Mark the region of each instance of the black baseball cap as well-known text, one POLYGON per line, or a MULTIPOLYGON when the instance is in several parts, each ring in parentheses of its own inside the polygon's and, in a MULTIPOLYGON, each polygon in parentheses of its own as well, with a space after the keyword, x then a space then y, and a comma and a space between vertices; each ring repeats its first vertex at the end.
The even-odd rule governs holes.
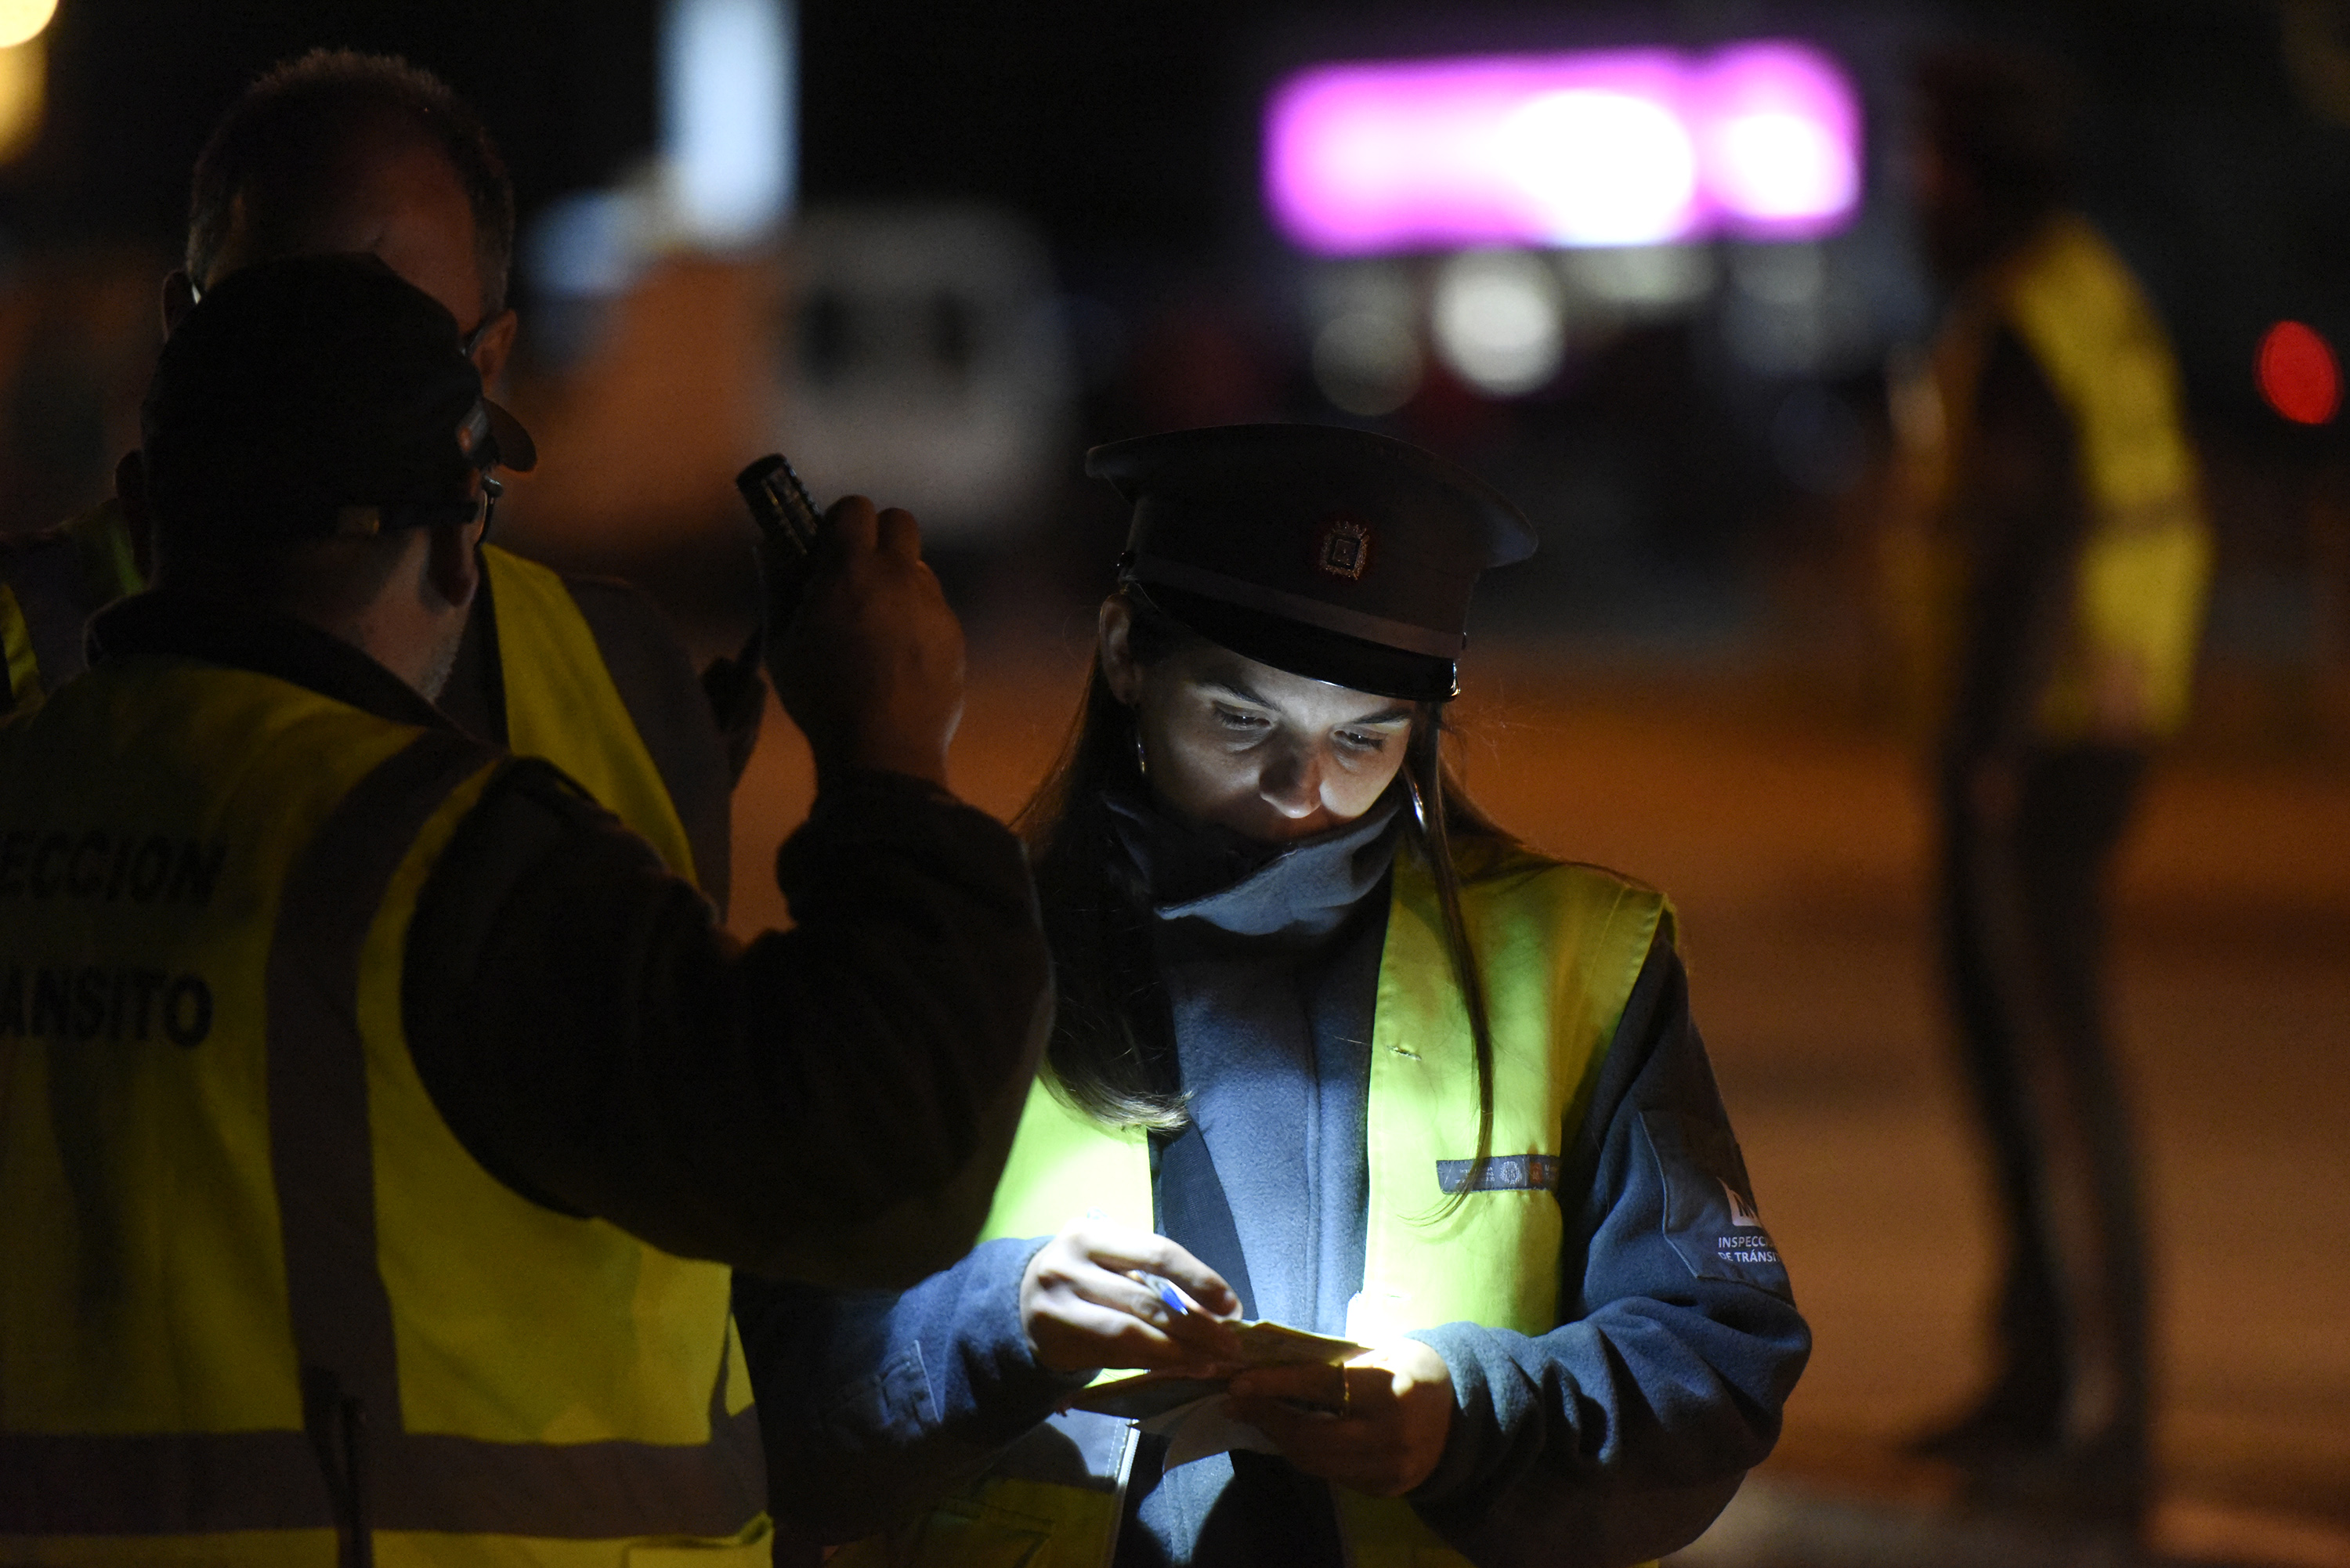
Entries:
POLYGON ((1193 429, 1139 438, 1092 449, 1086 472, 1111 482, 1135 508, 1119 578, 1199 635, 1263 664, 1360 691, 1417 701, 1454 696, 1471 590, 1482 571, 1531 556, 1538 543, 1531 524, 1507 498, 1461 467, 1403 441, 1345 427, 1274 423, 1193 429))
POLYGON ((473 514, 474 475, 497 466, 526 471, 536 462, 534 442, 513 415, 487 399, 450 312, 369 254, 303 256, 262 262, 239 269, 206 293, 167 339, 140 410, 148 495, 164 526, 182 540, 319 537, 335 532, 344 507, 376 507, 386 528, 463 521, 473 514))

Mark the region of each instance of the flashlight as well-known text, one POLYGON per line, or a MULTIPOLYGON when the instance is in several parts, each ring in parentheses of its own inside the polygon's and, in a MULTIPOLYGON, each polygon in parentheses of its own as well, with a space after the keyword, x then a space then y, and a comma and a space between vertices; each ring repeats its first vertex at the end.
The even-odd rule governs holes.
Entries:
POLYGON ((806 488, 785 456, 773 452, 746 466, 736 477, 735 484, 761 533, 768 585, 768 612, 777 626, 788 621, 805 587, 809 564, 816 542, 821 517, 806 488))

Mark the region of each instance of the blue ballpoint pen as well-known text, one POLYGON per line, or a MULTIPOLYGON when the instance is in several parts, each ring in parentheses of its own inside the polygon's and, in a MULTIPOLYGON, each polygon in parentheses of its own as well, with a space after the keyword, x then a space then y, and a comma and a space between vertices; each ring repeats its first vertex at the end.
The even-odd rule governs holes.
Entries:
POLYGON ((1190 1315, 1192 1309, 1181 1293, 1171 1282, 1156 1275, 1146 1275, 1145 1279, 1169 1308, 1179 1316, 1190 1315))

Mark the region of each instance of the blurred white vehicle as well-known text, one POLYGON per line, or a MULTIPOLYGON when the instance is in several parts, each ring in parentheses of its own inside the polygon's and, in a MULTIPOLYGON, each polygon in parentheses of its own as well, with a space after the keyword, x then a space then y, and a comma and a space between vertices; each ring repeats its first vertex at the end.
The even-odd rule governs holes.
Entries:
POLYGON ((1055 480, 1078 461, 1070 447, 1075 379, 1045 244, 1025 223, 1006 212, 974 206, 920 205, 806 211, 790 234, 785 251, 785 305, 772 439, 826 500, 859 491, 907 507, 921 519, 927 541, 956 547, 1011 540, 1024 528, 1055 480))

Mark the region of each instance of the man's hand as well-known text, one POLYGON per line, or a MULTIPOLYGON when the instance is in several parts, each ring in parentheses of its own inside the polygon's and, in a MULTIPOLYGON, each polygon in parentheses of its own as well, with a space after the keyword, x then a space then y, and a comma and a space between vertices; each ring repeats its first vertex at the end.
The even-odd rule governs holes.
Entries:
POLYGON ((819 777, 843 767, 887 769, 945 785, 947 751, 963 704, 965 660, 963 633, 921 555, 916 521, 901 509, 878 512, 865 497, 849 495, 827 510, 800 607, 769 655, 769 670, 784 706, 808 738, 819 777))
POLYGON ((1101 1219, 1074 1220, 1033 1256, 1020 1285, 1021 1321, 1040 1366, 1066 1374, 1108 1367, 1207 1367, 1237 1360, 1237 1346, 1225 1323, 1237 1314, 1241 1303, 1222 1278, 1170 1240, 1101 1219), (1173 1282, 1200 1310, 1178 1314, 1136 1276, 1157 1275, 1173 1282))
POLYGON ((1399 1340, 1366 1352, 1342 1367, 1289 1366, 1254 1369, 1235 1377, 1231 1386, 1230 1413, 1272 1438, 1290 1462, 1308 1474, 1375 1496, 1398 1497, 1424 1482, 1441 1458, 1453 1414, 1452 1390, 1445 1362, 1434 1350, 1414 1340, 1399 1340), (1298 1402, 1317 1407, 1301 1411, 1298 1402))

